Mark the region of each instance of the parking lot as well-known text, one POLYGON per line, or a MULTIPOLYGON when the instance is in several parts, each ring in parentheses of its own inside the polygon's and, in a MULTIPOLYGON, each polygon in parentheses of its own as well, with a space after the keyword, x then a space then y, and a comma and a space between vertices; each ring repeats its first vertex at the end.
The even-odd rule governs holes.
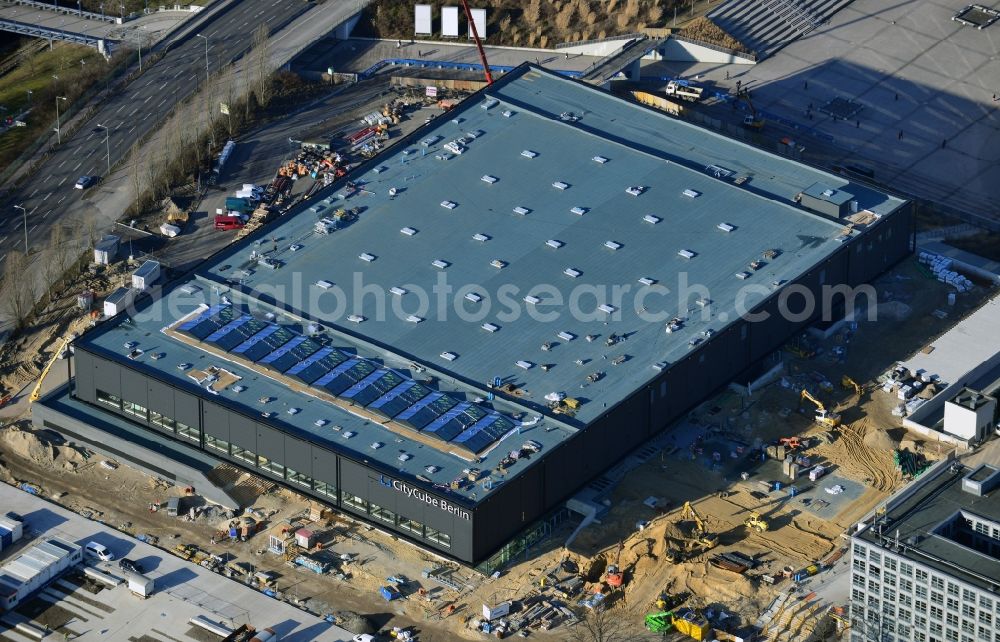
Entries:
MULTIPOLYGON (((25 538, 14 553, 44 538, 56 536, 83 546, 92 541, 104 545, 119 559, 126 557, 138 563, 146 575, 154 580, 154 594, 145 600, 133 595, 125 584, 112 589, 97 587, 69 576, 58 580, 12 612, 0 616, 0 639, 13 642, 29 642, 31 638, 13 629, 18 622, 30 621, 36 626, 44 626, 71 639, 98 639, 119 642, 141 639, 169 641, 192 640, 207 642, 220 639, 188 623, 191 618, 203 616, 232 630, 246 623, 258 629, 271 628, 284 640, 337 642, 351 640, 352 634, 290 605, 273 599, 206 569, 166 554, 158 549, 4 484, 0 484, 0 506, 24 516, 25 538)), ((96 563, 99 569, 120 577, 124 575, 116 561, 96 563)))

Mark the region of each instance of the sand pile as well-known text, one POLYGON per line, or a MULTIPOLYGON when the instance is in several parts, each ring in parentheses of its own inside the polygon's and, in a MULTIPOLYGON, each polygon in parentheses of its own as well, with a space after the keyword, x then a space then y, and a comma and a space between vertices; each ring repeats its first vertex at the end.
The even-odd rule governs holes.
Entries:
POLYGON ((73 470, 86 462, 86 458, 77 450, 69 446, 54 446, 42 440, 32 432, 12 427, 0 431, 0 442, 4 450, 18 457, 40 464, 50 464, 57 462, 67 469, 73 470))
POLYGON ((889 435, 885 429, 876 429, 868 432, 863 439, 864 443, 870 448, 878 452, 890 452, 896 449, 897 444, 889 435))

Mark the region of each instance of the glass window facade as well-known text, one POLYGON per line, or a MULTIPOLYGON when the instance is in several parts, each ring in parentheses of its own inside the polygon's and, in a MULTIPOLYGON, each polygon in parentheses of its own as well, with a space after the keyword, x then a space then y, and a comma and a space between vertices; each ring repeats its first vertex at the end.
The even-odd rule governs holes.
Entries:
POLYGON ((96 390, 96 398, 99 403, 108 406, 117 410, 121 410, 122 400, 118 397, 100 390, 96 390))
POLYGON ((205 444, 206 448, 228 455, 230 454, 230 443, 207 434, 205 436, 205 444))
POLYGON ((231 445, 231 456, 236 459, 256 467, 258 462, 256 453, 235 445, 231 445))

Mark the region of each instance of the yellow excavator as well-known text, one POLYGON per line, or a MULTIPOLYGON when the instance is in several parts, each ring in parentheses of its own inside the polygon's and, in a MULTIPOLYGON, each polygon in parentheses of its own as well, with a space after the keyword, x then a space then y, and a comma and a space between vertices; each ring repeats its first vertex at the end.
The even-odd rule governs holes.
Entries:
POLYGON ((853 390, 858 397, 862 397, 863 387, 854 380, 849 376, 845 374, 842 378, 842 387, 847 390, 853 390))
POLYGON ((841 425, 841 420, 840 415, 826 409, 822 402, 808 392, 808 390, 803 389, 801 393, 800 399, 813 403, 816 407, 814 418, 815 422, 827 428, 835 428, 841 425))
POLYGON ((718 545, 719 540, 718 535, 706 532, 705 524, 689 501, 684 504, 681 517, 682 520, 692 520, 695 525, 691 539, 706 550, 713 548, 718 545))
POLYGON ((34 388, 29 398, 29 402, 32 403, 36 401, 40 398, 41 394, 42 385, 47 375, 55 363, 66 349, 71 340, 70 338, 63 338, 58 347, 54 352, 50 360, 42 371, 34 388))

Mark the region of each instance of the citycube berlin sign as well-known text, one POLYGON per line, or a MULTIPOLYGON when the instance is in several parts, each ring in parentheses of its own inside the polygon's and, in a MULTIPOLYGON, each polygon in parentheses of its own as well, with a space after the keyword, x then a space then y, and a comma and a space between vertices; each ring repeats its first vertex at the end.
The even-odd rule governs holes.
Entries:
POLYGON ((471 514, 466 510, 452 503, 442 499, 437 498, 422 490, 400 481, 388 478, 383 475, 379 475, 379 483, 384 486, 392 489, 404 495, 408 498, 414 499, 432 507, 462 518, 466 520, 471 520, 471 514))

